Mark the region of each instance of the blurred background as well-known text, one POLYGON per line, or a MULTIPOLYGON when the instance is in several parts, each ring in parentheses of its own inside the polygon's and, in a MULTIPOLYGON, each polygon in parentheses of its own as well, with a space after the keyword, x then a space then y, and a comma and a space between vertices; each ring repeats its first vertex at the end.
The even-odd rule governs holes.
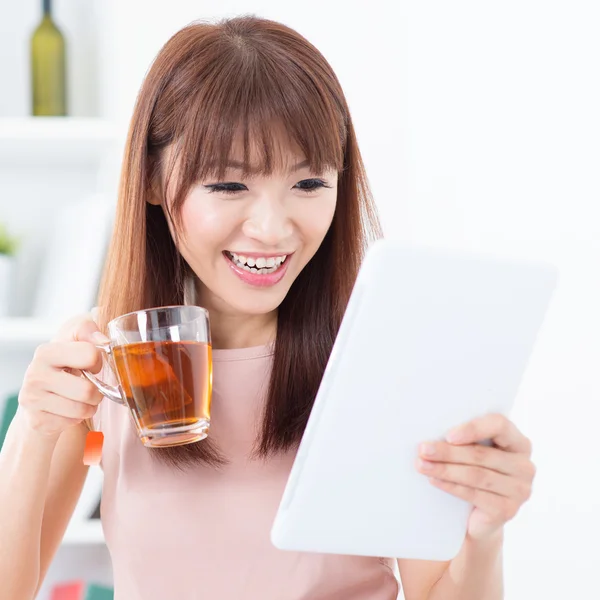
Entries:
MULTIPOLYGON (((370 180, 387 234, 416 241, 551 261, 559 267, 562 276, 519 393, 513 418, 533 442, 538 474, 532 499, 508 527, 505 555, 506 600, 590 598, 600 562, 600 452, 598 448, 600 336, 600 7, 593 1, 506 0, 502 2, 387 0, 278 2, 274 0, 221 0, 217 4, 195 0, 53 0, 52 17, 65 42, 65 116, 33 115, 32 37, 42 18, 42 0, 21 0, 0 6, 0 410, 6 426, 26 367, 36 346, 49 338, 64 319, 93 306, 114 206, 123 144, 136 93, 154 56, 172 34, 190 21, 252 13, 282 21, 302 33, 321 50, 338 74, 351 108, 370 180)), ((47 600, 57 584, 76 580, 111 587, 110 559, 96 518, 102 473, 92 468, 82 499, 39 597, 47 600)))

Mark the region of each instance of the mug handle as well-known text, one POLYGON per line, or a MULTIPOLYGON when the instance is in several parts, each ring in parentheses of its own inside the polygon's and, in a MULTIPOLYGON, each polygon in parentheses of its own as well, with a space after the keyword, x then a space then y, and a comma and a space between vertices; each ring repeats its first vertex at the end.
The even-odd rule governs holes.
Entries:
MULTIPOLYGON (((104 396, 117 403, 126 406, 126 402, 124 400, 119 387, 108 384, 102 381, 93 374, 86 370, 81 370, 82 374, 93 384, 97 387, 97 388, 104 396)), ((109 342, 105 344, 96 344, 95 346, 102 351, 103 361, 108 364, 107 358, 112 355, 112 350, 109 342)))

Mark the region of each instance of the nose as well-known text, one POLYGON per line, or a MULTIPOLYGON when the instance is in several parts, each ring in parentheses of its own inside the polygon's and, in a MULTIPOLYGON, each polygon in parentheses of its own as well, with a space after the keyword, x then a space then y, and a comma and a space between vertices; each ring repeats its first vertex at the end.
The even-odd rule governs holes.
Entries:
POLYGON ((282 246, 293 235, 293 223, 291 218, 286 209, 284 201, 273 194, 270 194, 257 199, 253 204, 247 218, 244 223, 243 230, 244 235, 255 240, 265 246, 282 246))

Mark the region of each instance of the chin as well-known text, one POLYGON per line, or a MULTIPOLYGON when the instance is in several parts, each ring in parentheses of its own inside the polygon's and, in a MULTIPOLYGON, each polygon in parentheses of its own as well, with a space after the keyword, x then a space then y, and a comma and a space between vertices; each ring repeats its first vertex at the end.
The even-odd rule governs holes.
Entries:
POLYGON ((238 297, 227 303, 235 313, 251 316, 257 316, 269 314, 276 310, 284 299, 285 295, 284 296, 275 298, 250 298, 246 296, 243 298, 238 297))

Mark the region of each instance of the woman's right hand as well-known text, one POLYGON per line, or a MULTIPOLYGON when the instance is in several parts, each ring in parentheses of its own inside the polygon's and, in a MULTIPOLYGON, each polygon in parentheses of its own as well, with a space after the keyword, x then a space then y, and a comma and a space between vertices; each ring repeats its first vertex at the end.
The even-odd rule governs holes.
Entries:
POLYGON ((66 429, 92 417, 103 397, 95 386, 81 375, 82 368, 97 374, 102 367, 102 354, 95 344, 104 343, 108 339, 99 331, 90 314, 72 318, 62 326, 53 340, 38 347, 31 362, 28 367, 18 397, 20 411, 30 429, 43 435, 57 438, 66 429))

